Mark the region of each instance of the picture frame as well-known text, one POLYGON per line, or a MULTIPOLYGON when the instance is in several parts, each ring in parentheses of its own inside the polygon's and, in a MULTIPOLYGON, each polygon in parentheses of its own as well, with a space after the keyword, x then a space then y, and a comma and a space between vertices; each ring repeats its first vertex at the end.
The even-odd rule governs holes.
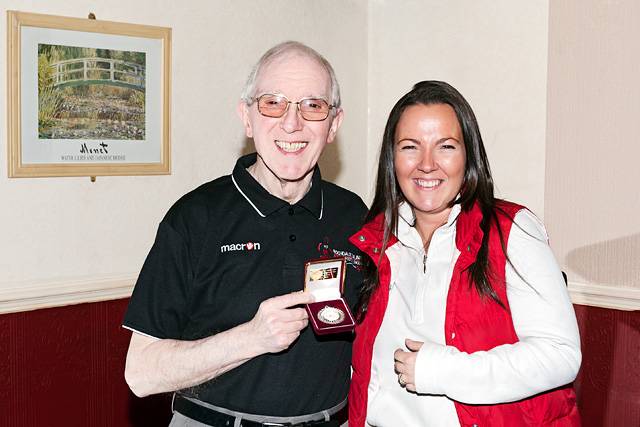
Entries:
POLYGON ((39 14, 7 10, 8 177, 108 176, 113 175, 151 175, 170 174, 171 28, 39 14))

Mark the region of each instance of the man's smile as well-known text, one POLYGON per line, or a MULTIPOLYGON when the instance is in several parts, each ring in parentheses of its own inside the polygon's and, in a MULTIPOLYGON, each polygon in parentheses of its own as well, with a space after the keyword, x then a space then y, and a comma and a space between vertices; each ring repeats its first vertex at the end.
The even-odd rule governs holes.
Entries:
POLYGON ((308 145, 308 141, 288 141, 274 140, 278 148, 286 153, 294 153, 302 151, 308 145))

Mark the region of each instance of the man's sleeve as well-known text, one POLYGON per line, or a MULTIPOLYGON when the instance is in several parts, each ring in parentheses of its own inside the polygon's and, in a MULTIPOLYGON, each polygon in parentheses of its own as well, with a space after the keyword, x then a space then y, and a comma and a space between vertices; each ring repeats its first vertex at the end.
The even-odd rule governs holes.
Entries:
POLYGON ((123 323, 123 327, 145 335, 161 339, 165 338, 180 339, 188 318, 188 292, 189 284, 193 276, 190 260, 188 247, 183 237, 165 220, 159 226, 155 241, 146 259, 134 289, 123 323))
POLYGON ((352 224, 346 232, 345 237, 348 247, 354 258, 350 263, 354 264, 347 267, 348 276, 353 277, 346 285, 345 294, 346 300, 354 314, 356 313, 360 292, 363 284, 364 276, 362 271, 364 262, 367 255, 359 250, 356 246, 348 242, 348 238, 360 230, 364 223, 364 219, 368 211, 366 206, 357 195, 353 205, 354 216, 352 224))

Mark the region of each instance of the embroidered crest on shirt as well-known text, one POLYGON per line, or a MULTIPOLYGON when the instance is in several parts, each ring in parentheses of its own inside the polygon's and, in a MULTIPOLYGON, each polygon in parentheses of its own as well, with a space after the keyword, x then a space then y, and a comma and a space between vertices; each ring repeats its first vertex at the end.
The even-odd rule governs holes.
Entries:
POLYGON ((347 265, 350 265, 356 269, 356 270, 361 271, 363 267, 362 255, 357 255, 351 252, 342 250, 334 249, 330 247, 330 239, 327 237, 325 237, 322 242, 318 243, 317 249, 321 257, 323 258, 344 257, 347 265))

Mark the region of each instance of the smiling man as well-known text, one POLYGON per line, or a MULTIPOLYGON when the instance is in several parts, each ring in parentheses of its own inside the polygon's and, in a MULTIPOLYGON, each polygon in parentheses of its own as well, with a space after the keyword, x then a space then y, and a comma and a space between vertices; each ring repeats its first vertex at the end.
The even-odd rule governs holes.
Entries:
POLYGON ((238 159, 232 174, 218 178, 185 195, 169 210, 159 227, 156 239, 139 276, 123 325, 133 331, 125 371, 126 380, 137 396, 174 391, 172 426, 269 426, 288 425, 339 426, 343 421, 350 374, 351 334, 341 334, 319 339, 308 326, 307 313, 300 305, 314 301, 312 296, 302 292, 304 263, 322 256, 345 256, 347 263, 344 297, 354 307, 361 280, 359 254, 346 239, 359 228, 367 209, 357 195, 321 179, 317 162, 327 144, 332 143, 343 118, 338 84, 332 66, 315 50, 296 42, 283 42, 265 53, 250 74, 237 109, 247 136, 253 139, 257 152, 238 159))

